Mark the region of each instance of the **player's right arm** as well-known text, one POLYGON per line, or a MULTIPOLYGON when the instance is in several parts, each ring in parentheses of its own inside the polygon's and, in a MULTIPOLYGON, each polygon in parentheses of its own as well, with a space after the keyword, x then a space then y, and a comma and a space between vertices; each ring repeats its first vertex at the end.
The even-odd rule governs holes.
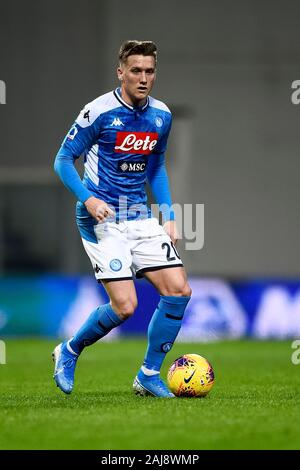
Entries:
POLYGON ((65 138, 56 156, 54 164, 54 169, 64 184, 75 196, 78 200, 85 204, 88 211, 98 222, 102 222, 109 215, 113 215, 113 211, 108 206, 105 201, 96 198, 85 186, 82 182, 80 177, 75 167, 75 162, 85 150, 89 149, 96 142, 99 131, 100 120, 92 106, 87 105, 81 112, 65 138))

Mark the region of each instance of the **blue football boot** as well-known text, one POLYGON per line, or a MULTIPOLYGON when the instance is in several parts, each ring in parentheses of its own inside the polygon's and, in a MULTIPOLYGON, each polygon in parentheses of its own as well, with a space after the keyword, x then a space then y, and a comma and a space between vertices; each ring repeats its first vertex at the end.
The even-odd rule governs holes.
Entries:
POLYGON ((175 397, 173 393, 171 393, 166 385, 160 378, 159 373, 151 376, 145 375, 140 369, 133 383, 133 389, 136 395, 140 395, 145 396, 149 395, 151 396, 165 398, 171 398, 175 397))
POLYGON ((53 377, 57 385, 64 393, 69 394, 71 393, 74 385, 74 376, 76 364, 79 356, 72 353, 67 349, 66 343, 61 343, 53 350, 52 357, 55 365, 53 377))

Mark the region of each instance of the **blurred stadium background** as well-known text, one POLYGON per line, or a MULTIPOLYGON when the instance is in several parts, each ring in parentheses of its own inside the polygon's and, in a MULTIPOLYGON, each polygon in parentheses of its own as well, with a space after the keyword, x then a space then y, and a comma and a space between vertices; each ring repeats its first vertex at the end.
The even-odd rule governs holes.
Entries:
MULTIPOLYGON (((116 86, 117 51, 121 42, 127 38, 153 39, 159 47, 158 77, 153 95, 168 103, 174 114, 174 124, 168 151, 168 167, 175 203, 205 204, 205 244, 201 251, 185 251, 182 241, 179 246, 193 289, 193 295, 180 336, 182 340, 205 341, 213 339, 252 336, 262 338, 288 338, 300 336, 300 292, 299 241, 300 237, 299 132, 300 107, 291 103, 291 82, 300 78, 299 2, 293 1, 244 1, 206 2, 197 0, 173 1, 130 2, 89 0, 83 3, 77 0, 33 0, 29 2, 1 0, 0 29, 0 79, 6 83, 6 105, 0 105, 0 337, 19 336, 70 336, 95 305, 106 301, 105 292, 95 283, 89 261, 83 250, 74 219, 74 200, 53 172, 54 157, 66 132, 84 104, 116 86)), ((147 283, 140 280, 137 284, 140 303, 136 316, 115 333, 121 335, 144 334, 158 296, 147 283)))

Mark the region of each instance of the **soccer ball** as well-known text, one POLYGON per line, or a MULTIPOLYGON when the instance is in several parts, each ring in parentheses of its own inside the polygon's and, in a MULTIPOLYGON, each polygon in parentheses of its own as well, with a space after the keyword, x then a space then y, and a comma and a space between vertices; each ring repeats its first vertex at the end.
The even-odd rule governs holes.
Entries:
POLYGON ((205 397, 211 389, 214 383, 214 373, 211 365, 205 358, 197 354, 185 354, 174 361, 171 366, 168 372, 167 379, 168 385, 171 391, 178 397, 205 397))

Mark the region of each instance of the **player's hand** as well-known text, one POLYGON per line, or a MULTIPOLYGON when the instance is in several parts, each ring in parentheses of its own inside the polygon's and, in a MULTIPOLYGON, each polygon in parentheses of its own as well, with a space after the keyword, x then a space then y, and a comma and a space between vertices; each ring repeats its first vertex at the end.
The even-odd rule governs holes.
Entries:
POLYGON ((174 220, 171 220, 164 223, 163 227, 166 233, 168 234, 172 241, 175 246, 179 238, 179 234, 176 223, 174 220))
POLYGON ((108 216, 114 216, 115 214, 105 201, 99 199, 93 196, 89 197, 84 203, 87 209, 91 216, 95 218, 98 222, 104 222, 108 216))

